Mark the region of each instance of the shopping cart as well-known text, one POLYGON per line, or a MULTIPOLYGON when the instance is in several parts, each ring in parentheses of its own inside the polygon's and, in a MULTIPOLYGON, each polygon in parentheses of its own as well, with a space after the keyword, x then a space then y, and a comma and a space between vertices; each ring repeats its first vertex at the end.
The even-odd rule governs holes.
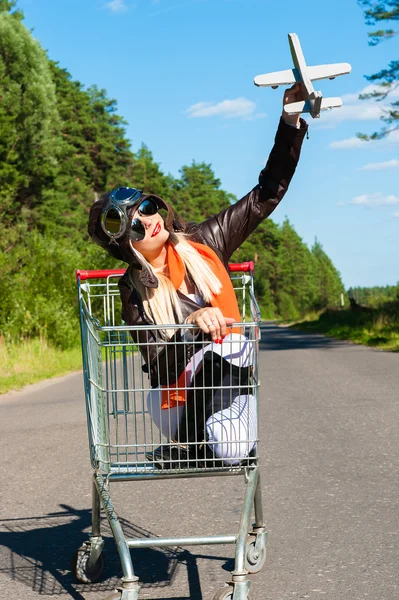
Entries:
POLYGON ((151 332, 144 326, 128 326, 122 322, 118 280, 125 271, 77 271, 85 394, 91 463, 94 470, 92 492, 92 532, 88 539, 77 551, 72 562, 75 575, 80 582, 91 583, 100 579, 104 568, 103 545, 100 529, 100 511, 102 506, 108 520, 120 557, 123 573, 120 587, 109 598, 115 600, 137 600, 140 588, 130 554, 130 548, 138 548, 219 544, 236 544, 235 565, 231 581, 214 595, 214 600, 247 600, 250 584, 247 574, 258 573, 266 559, 266 532, 263 520, 260 479, 258 465, 258 344, 260 336, 260 314, 254 293, 253 278, 254 264, 250 262, 228 265, 242 316, 242 322, 233 325, 235 333, 227 336, 221 345, 211 344, 200 335, 194 336, 194 326, 186 326, 183 335, 164 344, 162 359, 173 365, 182 360, 192 366, 191 379, 187 374, 177 380, 171 368, 167 372, 168 380, 158 387, 151 387, 143 358, 150 345, 159 343, 158 333, 177 326, 151 326, 151 332), (129 539, 125 537, 111 499, 110 482, 199 477, 236 476, 243 475, 246 485, 238 532, 232 534, 169 538, 160 537, 129 539), (167 401, 179 394, 185 394, 186 401, 180 421, 173 425, 169 416, 171 412, 160 409, 160 398, 167 401), (253 504, 255 523, 249 531, 253 504))

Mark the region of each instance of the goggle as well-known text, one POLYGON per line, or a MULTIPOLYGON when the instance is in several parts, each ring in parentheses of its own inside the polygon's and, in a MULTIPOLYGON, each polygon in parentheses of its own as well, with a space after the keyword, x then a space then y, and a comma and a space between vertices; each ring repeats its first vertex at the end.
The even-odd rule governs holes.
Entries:
POLYGON ((158 211, 158 205, 155 199, 147 198, 140 203, 141 191, 133 188, 120 187, 109 194, 110 202, 103 211, 101 218, 101 226, 105 233, 111 238, 111 242, 123 236, 127 230, 132 241, 140 241, 144 239, 146 232, 145 228, 141 220, 137 218, 133 219, 129 226, 129 221, 127 211, 134 206, 138 205, 137 211, 140 216, 150 216, 155 215, 158 211))

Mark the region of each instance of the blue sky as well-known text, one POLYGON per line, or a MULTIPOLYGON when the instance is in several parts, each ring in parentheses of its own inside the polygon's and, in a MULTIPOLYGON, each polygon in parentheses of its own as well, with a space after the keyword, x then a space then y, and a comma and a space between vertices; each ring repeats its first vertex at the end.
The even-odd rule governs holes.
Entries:
POLYGON ((314 82, 325 96, 341 96, 345 106, 323 114, 317 121, 308 116, 310 140, 305 139, 300 163, 287 195, 272 217, 279 224, 288 217, 298 233, 309 246, 316 236, 341 273, 345 287, 395 284, 399 279, 399 176, 399 131, 380 142, 361 142, 355 137, 358 131, 370 133, 380 128, 381 103, 359 101, 357 95, 369 85, 363 75, 377 72, 398 56, 399 36, 375 47, 369 47, 363 13, 355 0, 312 3, 265 0, 20 0, 17 5, 25 12, 25 22, 53 60, 57 61, 85 86, 96 84, 118 101, 118 111, 129 123, 127 132, 135 151, 144 141, 164 171, 178 176, 180 167, 194 160, 211 163, 224 189, 240 197, 253 187, 270 151, 281 109, 282 89, 258 88, 253 85, 254 75, 292 67, 287 32, 296 32, 299 36, 308 65, 336 62, 351 62, 352 74, 330 81, 314 82))

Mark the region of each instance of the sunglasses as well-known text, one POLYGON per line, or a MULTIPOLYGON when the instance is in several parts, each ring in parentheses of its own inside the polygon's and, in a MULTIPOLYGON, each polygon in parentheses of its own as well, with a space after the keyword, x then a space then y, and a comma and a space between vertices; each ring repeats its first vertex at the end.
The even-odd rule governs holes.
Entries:
POLYGON ((127 230, 132 241, 141 241, 144 239, 146 232, 144 225, 138 218, 133 219, 129 226, 129 220, 127 211, 136 205, 139 216, 150 216, 155 215, 158 211, 158 205, 155 199, 147 198, 140 203, 140 199, 142 195, 142 191, 132 188, 120 187, 109 194, 110 201, 104 208, 101 218, 101 226, 104 231, 113 241, 123 236, 127 230))
MULTIPOLYGON (((142 241, 146 234, 146 230, 141 220, 135 217, 130 224, 129 232, 132 241, 142 241)), ((158 211, 158 207, 155 201, 150 199, 146 199, 138 207, 137 211, 140 216, 151 216, 155 215, 158 211)))

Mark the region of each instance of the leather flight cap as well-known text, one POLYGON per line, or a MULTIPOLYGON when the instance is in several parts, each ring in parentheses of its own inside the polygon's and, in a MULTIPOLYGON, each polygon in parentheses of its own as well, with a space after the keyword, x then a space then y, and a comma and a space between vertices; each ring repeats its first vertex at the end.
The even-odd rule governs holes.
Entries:
POLYGON ((155 205, 157 211, 161 208, 167 208, 163 200, 157 196, 153 195, 145 194, 140 190, 134 188, 124 187, 119 187, 108 194, 108 200, 104 203, 101 216, 101 225, 104 231, 111 239, 111 243, 124 236, 127 230, 130 219, 130 215, 147 200, 151 200, 152 205, 155 205))
MULTIPOLYGON (((103 248, 112 256, 118 260, 128 263, 131 268, 142 269, 142 267, 136 256, 127 232, 114 240, 104 231, 101 220, 104 213, 112 206, 113 202, 111 195, 112 191, 104 194, 91 206, 90 210, 88 226, 88 233, 95 243, 99 245, 103 248)), ((141 193, 137 200, 130 204, 126 210, 128 218, 132 210, 135 210, 136 206, 147 199, 153 199, 157 204, 158 208, 163 208, 168 212, 165 221, 165 228, 169 231, 180 231, 184 229, 184 225, 175 219, 174 209, 160 197, 154 194, 141 193)), ((157 280, 150 276, 149 272, 142 272, 140 278, 146 287, 157 287, 157 280)))

